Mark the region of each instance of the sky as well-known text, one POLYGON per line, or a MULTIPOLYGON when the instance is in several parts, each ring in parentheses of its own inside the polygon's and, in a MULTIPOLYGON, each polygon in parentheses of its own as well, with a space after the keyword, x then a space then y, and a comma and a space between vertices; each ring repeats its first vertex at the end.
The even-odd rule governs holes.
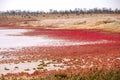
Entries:
POLYGON ((13 10, 25 10, 36 11, 40 10, 39 11, 41 10, 45 11, 49 11, 49 9, 60 10, 66 10, 78 8, 84 8, 88 9, 97 8, 103 8, 103 7, 115 9, 116 8, 120 9, 120 0, 0 0, 0 11, 13 10))

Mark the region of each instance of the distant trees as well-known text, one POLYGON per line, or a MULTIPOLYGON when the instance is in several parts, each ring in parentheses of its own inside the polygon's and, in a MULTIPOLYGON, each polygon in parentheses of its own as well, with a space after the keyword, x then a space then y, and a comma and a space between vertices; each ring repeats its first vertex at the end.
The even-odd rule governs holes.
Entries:
POLYGON ((117 9, 117 8, 114 10, 110 9, 112 8, 107 9, 109 8, 104 8, 100 9, 96 8, 92 9, 88 9, 88 10, 84 8, 85 9, 76 8, 73 10, 69 9, 71 10, 61 10, 59 11, 51 9, 50 8, 49 12, 39 11, 28 11, 14 10, 8 11, 0 12, 0 15, 20 15, 24 17, 26 17, 22 15, 25 15, 29 17, 29 15, 36 16, 39 14, 68 14, 66 15, 71 14, 77 14, 75 15, 84 14, 120 14, 120 9, 117 9))

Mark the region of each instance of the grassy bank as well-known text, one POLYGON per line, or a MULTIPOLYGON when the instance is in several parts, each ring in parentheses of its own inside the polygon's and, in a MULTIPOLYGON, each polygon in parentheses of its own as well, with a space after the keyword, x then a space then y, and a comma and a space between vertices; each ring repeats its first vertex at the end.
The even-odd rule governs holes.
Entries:
POLYGON ((120 78, 120 69, 118 68, 114 68, 116 69, 108 69, 110 70, 105 69, 94 71, 96 70, 92 70, 88 72, 74 73, 76 74, 70 73, 69 74, 64 72, 60 73, 62 72, 57 72, 52 74, 48 74, 44 76, 42 76, 34 77, 36 76, 32 77, 27 77, 23 76, 19 78, 17 77, 18 78, 13 77, 9 77, 9 78, 2 75, 0 79, 1 80, 119 80, 120 78))

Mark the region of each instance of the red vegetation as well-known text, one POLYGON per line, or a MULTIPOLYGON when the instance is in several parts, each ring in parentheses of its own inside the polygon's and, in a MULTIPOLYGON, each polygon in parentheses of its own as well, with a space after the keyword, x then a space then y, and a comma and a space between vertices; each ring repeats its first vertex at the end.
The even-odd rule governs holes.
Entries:
MULTIPOLYGON (((48 35, 48 37, 61 38, 70 40, 85 41, 103 40, 106 40, 115 41, 114 43, 96 44, 88 45, 84 45, 66 46, 61 46, 45 47, 41 47, 37 46, 31 47, 23 48, 19 50, 8 52, 4 52, 0 53, 1 54, 9 56, 13 55, 16 57, 18 57, 18 59, 16 59, 4 60, 0 61, 0 63, 4 63, 19 62, 29 61, 43 59, 60 59, 67 58, 71 59, 71 61, 69 62, 63 62, 66 64, 70 66, 75 65, 79 65, 77 64, 83 65, 81 64, 85 65, 85 63, 83 63, 81 59, 82 59, 86 60, 84 61, 89 63, 93 62, 94 65, 97 65, 98 69, 101 68, 108 68, 108 66, 115 67, 120 67, 120 61, 115 58, 120 58, 120 36, 119 34, 115 34, 102 32, 97 31, 81 30, 51 30, 47 29, 35 28, 33 32, 24 33, 24 35, 30 36, 43 35, 48 35), (78 61, 73 60, 74 59, 78 59, 78 61), (70 62, 74 63, 72 64, 70 64, 70 62), (95 58, 97 59, 94 59, 95 58), (108 60, 109 59, 111 60, 108 60)), ((41 74, 41 75, 53 72, 55 71, 47 72, 41 72, 37 71, 32 74, 23 73, 17 74, 15 75, 18 76, 18 75, 35 76, 41 74)), ((83 70, 82 68, 76 67, 76 69, 71 68, 65 71, 71 72, 70 71, 74 73, 79 72, 83 70)), ((11 76, 13 74, 8 74, 8 76, 11 76)))
POLYGON ((25 33, 24 35, 32 36, 41 35, 48 35, 50 37, 62 38, 66 39, 75 40, 85 40, 83 41, 92 40, 113 40, 120 41, 120 34, 115 33, 117 34, 112 33, 114 34, 110 33, 97 31, 93 30, 95 31, 91 30, 57 30, 47 29, 35 28, 34 30, 36 31, 25 33))

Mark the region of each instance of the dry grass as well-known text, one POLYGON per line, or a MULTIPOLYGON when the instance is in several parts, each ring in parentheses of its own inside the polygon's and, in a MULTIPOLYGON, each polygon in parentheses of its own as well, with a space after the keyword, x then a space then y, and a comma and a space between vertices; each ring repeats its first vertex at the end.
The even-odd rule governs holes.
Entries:
POLYGON ((6 23, 6 25, 12 25, 26 27, 30 27, 30 26, 34 27, 38 27, 42 26, 43 28, 47 28, 51 29, 52 27, 52 30, 54 25, 54 29, 95 29, 105 31, 114 32, 118 32, 119 34, 120 30, 120 15, 118 14, 100 14, 88 15, 90 14, 83 15, 79 15, 71 14, 67 15, 57 14, 42 14, 40 15, 34 16, 30 16, 30 19, 28 16, 23 18, 24 17, 18 16, 7 16, 7 17, 3 19, 4 18, 0 17, 0 22, 3 22, 0 24, 2 27, 2 23, 6 23))

